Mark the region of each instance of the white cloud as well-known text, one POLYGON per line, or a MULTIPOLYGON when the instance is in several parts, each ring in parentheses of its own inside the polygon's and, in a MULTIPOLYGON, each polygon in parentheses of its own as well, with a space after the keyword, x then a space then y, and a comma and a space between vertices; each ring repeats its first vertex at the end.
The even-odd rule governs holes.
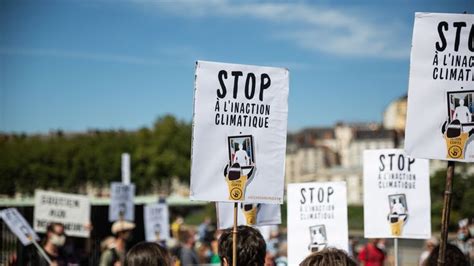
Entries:
POLYGON ((274 38, 291 42, 301 48, 311 51, 316 51, 334 55, 349 56, 365 56, 383 58, 408 58, 410 46, 408 33, 406 27, 400 27, 402 23, 394 21, 390 22, 386 19, 380 24, 380 20, 368 21, 375 14, 366 14, 354 12, 347 10, 303 4, 271 3, 240 2, 220 1, 216 0, 204 1, 179 0, 170 2, 164 1, 151 2, 137 0, 136 2, 144 5, 147 9, 151 6, 160 12, 165 12, 184 17, 197 17, 212 16, 221 18, 236 17, 255 19, 277 24, 281 26, 271 34, 274 38))

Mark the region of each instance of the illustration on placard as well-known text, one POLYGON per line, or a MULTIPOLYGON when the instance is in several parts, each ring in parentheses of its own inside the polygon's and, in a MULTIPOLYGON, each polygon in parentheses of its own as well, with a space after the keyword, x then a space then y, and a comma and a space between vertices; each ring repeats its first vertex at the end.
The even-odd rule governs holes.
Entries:
POLYGON ((447 92, 447 115, 448 119, 442 126, 441 131, 445 140, 447 149, 447 159, 464 159, 466 150, 469 143, 469 139, 474 132, 474 121, 473 117, 474 113, 474 105, 473 101, 474 91, 470 90, 463 91, 451 91, 447 92))
POLYGON ((253 140, 253 136, 249 135, 241 135, 237 136, 228 136, 228 142, 229 164, 225 165, 224 174, 225 178, 228 185, 229 197, 230 200, 241 200, 245 199, 245 191, 247 187, 252 180, 255 172, 255 161, 253 140))
POLYGON ((124 217, 126 217, 127 212, 127 208, 126 203, 122 202, 120 203, 119 203, 118 207, 119 219, 124 219, 124 217))
POLYGON ((399 236, 402 234, 403 228, 407 221, 408 217, 408 212, 406 196, 405 194, 394 194, 388 195, 389 205, 389 213, 387 219, 390 225, 391 235, 395 236, 399 236))
POLYGON ((248 225, 254 225, 257 223, 257 219, 258 211, 260 210, 261 204, 248 204, 242 203, 241 205, 241 209, 245 217, 247 226, 248 225))
POLYGON ((25 225, 23 225, 20 227, 20 231, 24 234, 27 239, 32 240, 32 237, 28 229, 25 225))
POLYGON ((316 225, 314 226, 310 226, 309 228, 311 241, 308 247, 308 250, 312 252, 316 252, 321 250, 325 248, 327 245, 327 237, 325 225, 316 225))
POLYGON ((154 231, 156 238, 156 240, 160 240, 161 226, 160 224, 155 224, 154 227, 154 231))

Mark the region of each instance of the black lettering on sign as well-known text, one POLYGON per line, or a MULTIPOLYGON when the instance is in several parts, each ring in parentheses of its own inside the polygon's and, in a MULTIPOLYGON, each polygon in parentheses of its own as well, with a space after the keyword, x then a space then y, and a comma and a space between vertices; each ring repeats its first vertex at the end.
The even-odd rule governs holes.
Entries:
MULTIPOLYGON (((448 42, 446 38, 446 34, 449 30, 449 25, 447 21, 442 21, 438 23, 437 29, 439 37, 439 41, 436 42, 435 45, 436 50, 441 52, 445 50, 448 46, 448 42)), ((461 41, 461 36, 464 28, 468 26, 465 21, 459 21, 454 23, 453 21, 452 26, 455 30, 455 35, 453 51, 458 52, 461 41)), ((471 24, 469 31, 469 35, 466 41, 468 45, 469 51, 474 52, 474 45, 473 41, 474 37, 474 24, 471 24)))
MULTIPOLYGON (((256 87, 258 82, 255 74, 250 72, 245 74, 241 71, 231 71, 231 75, 233 78, 232 85, 233 83, 232 93, 232 97, 236 100, 239 93, 239 77, 245 77, 244 90, 244 95, 246 99, 251 100, 255 97, 256 91, 256 87)), ((228 72, 225 70, 220 70, 217 75, 220 87, 216 92, 218 98, 224 98, 227 94, 227 90, 226 81, 228 78, 228 72)), ((263 102, 264 96, 264 91, 268 89, 271 85, 271 80, 270 76, 266 73, 262 73, 260 76, 259 85, 258 99, 263 102)))
POLYGON ((307 203, 311 204, 316 203, 322 203, 327 202, 328 204, 331 200, 331 197, 334 193, 334 187, 330 186, 326 188, 319 187, 321 188, 317 188, 311 187, 307 189, 303 187, 300 191, 301 196, 300 203, 303 204, 307 203), (309 200, 307 200, 307 196, 309 196, 309 200))
POLYGON ((49 216, 57 218, 65 218, 66 216, 66 212, 63 210, 57 210, 51 209, 49 213, 49 216))
POLYGON ((399 153, 397 157, 395 153, 391 153, 386 155, 382 154, 379 157, 379 163, 380 161, 379 170, 381 172, 386 170, 389 171, 397 170, 402 171, 406 169, 408 170, 406 171, 411 171, 412 164, 414 164, 416 159, 405 156, 399 153), (388 163, 388 169, 385 168, 388 163), (386 160, 390 160, 387 163, 386 160), (393 161, 396 160, 395 162, 393 161))

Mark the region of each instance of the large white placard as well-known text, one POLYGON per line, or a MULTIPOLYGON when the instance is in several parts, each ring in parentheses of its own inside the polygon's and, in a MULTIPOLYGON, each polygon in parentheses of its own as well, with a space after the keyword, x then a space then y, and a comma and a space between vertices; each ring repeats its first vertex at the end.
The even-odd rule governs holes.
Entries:
POLYGON ((426 239, 431 237, 431 230, 429 172, 429 162, 425 159, 417 159, 409 157, 400 149, 386 149, 384 150, 368 150, 364 151, 364 234, 366 238, 403 238, 426 239))
POLYGON ((16 208, 8 208, 0 211, 0 216, 10 229, 19 239, 23 245, 28 245, 32 243, 32 239, 39 242, 39 238, 28 223, 24 218, 18 211, 16 208))
POLYGON ((411 56, 405 149, 408 154, 415 158, 422 158, 474 162, 474 142, 472 142, 474 130, 474 61, 473 57, 474 53, 473 36, 474 15, 455 14, 416 13, 414 26, 411 56))
POLYGON ((313 251, 321 250, 326 247, 334 247, 348 251, 347 191, 345 182, 316 182, 310 183, 288 184, 288 265, 297 265, 313 251))
POLYGON ((217 201, 242 201, 254 203, 283 203, 283 198, 288 106, 289 74, 288 69, 198 61, 196 67, 191 174, 191 188, 190 197, 194 200, 217 201))
POLYGON ((144 206, 144 215, 145 231, 146 241, 152 242, 164 240, 169 240, 170 236, 169 214, 168 205, 164 203, 156 203, 144 206))
MULTIPOLYGON (((249 203, 238 203, 237 220, 238 225, 258 226, 271 225, 276 225, 281 223, 281 206, 278 204, 271 204, 249 203)), ((217 220, 218 228, 222 229, 233 227, 234 203, 226 203, 222 202, 220 203, 216 203, 217 216, 217 220)))
POLYGON ((37 190, 35 192, 34 223, 34 229, 38 232, 45 233, 48 225, 53 222, 63 223, 65 229, 65 233, 69 236, 80 237, 89 237, 90 231, 87 225, 90 224, 90 200, 85 196, 74 194, 70 194, 37 190))
POLYGON ((134 208, 135 184, 126 184, 118 182, 111 182, 111 202, 109 208, 109 221, 116 221, 121 219, 130 221, 134 221, 134 208))

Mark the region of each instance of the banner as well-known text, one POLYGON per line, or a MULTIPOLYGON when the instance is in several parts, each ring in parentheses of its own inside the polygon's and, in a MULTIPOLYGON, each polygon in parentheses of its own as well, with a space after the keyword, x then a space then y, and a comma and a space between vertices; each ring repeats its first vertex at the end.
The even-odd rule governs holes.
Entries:
POLYGON ((129 221, 134 221, 134 208, 135 184, 126 184, 118 182, 111 182, 111 202, 109 208, 109 221, 111 222, 116 221, 121 219, 129 221))
POLYGON ((53 222, 63 223, 66 235, 71 236, 88 238, 90 234, 90 230, 86 227, 90 222, 90 200, 85 196, 80 195, 36 190, 35 193, 34 220, 34 229, 38 232, 45 233, 48 225, 53 222))
MULTIPOLYGON (((281 209, 279 204, 271 204, 249 203, 238 203, 238 207, 237 224, 240 225, 257 226, 270 225, 274 225, 281 224, 281 209)), ((217 224, 219 229, 229 228, 233 226, 234 208, 234 203, 216 203, 217 217, 217 224)))
POLYGON ((297 265, 312 252, 321 250, 327 247, 334 247, 348 251, 347 191, 345 182, 315 182, 311 183, 288 184, 288 265, 297 265))
POLYGON ((414 26, 411 55, 405 147, 406 153, 415 158, 420 158, 474 162, 474 102, 474 46, 472 40, 474 36, 474 15, 458 14, 416 13, 414 26))
POLYGON ((144 206, 144 213, 145 233, 146 241, 153 242, 163 240, 169 240, 170 236, 169 214, 168 205, 164 203, 156 203, 144 206))
POLYGON ((431 231, 429 169, 429 164, 428 160, 411 158, 406 155, 403 150, 397 149, 386 149, 382 150, 364 150, 364 234, 366 238, 402 238, 427 239, 431 237, 431 231))
POLYGON ((193 200, 262 203, 282 204, 283 199, 288 107, 289 75, 288 69, 198 61, 196 66, 192 149, 191 182, 190 198, 193 200))
POLYGON ((17 236, 21 243, 26 246, 32 243, 32 240, 39 241, 39 238, 28 223, 24 218, 18 211, 16 208, 8 208, 0 211, 0 216, 13 233, 17 236))

